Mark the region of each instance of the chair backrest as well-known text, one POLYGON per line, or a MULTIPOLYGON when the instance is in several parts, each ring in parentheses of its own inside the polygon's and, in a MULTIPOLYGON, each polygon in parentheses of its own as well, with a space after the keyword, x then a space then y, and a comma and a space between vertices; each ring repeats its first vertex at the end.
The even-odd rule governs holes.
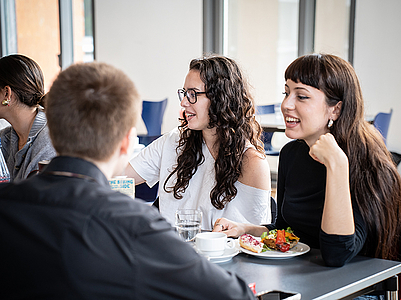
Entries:
POLYGON ((273 197, 269 198, 271 199, 271 223, 274 224, 275 224, 277 217, 277 205, 276 201, 273 197))
POLYGON ((146 146, 148 145, 161 136, 161 135, 152 136, 150 135, 144 135, 138 134, 137 137, 138 135, 139 144, 146 146))
POLYGON ((156 136, 161 135, 161 127, 167 103, 168 98, 161 101, 143 101, 142 106, 143 104, 142 113, 142 118, 145 124, 149 136, 156 136))
MULTIPOLYGON (((267 132, 263 131, 262 134, 261 138, 263 143, 264 143, 265 153, 267 155, 272 155, 277 156, 279 155, 279 151, 272 148, 271 142, 272 138, 272 136, 276 133, 272 132, 267 132)), ((281 105, 277 103, 278 104, 260 105, 256 106, 256 114, 260 115, 271 114, 275 114, 276 112, 275 107, 281 105)))
POLYGON ((386 143, 387 135, 391 118, 393 110, 392 108, 389 113, 383 113, 381 112, 376 115, 374 119, 373 124, 379 131, 382 135, 385 143, 386 143))

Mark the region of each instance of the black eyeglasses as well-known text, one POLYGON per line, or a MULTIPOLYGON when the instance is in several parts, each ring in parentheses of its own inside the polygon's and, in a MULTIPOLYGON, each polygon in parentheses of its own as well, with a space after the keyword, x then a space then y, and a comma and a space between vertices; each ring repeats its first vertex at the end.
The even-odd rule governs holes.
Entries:
POLYGON ((179 89, 178 91, 178 95, 180 102, 181 102, 186 96, 189 102, 189 103, 194 104, 197 102, 197 95, 202 94, 206 94, 206 92, 198 92, 193 89, 183 90, 185 89, 179 89))

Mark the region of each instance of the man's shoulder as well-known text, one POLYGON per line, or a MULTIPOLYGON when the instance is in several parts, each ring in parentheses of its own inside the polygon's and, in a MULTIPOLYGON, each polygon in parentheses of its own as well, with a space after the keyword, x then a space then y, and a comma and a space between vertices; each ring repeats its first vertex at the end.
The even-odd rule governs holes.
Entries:
POLYGON ((8 203, 7 205, 17 205, 20 207, 29 206, 38 208, 45 214, 52 218, 53 213, 67 218, 71 220, 78 219, 86 219, 96 223, 101 223, 110 228, 118 228, 131 234, 138 234, 152 229, 154 223, 158 223, 158 228, 167 229, 172 227, 161 216, 156 208, 152 207, 141 201, 132 198, 119 192, 111 190, 108 186, 103 186, 80 179, 67 178, 61 181, 45 181, 35 177, 41 175, 37 175, 29 179, 16 183, 0 184, 0 198, 8 203))
MULTIPOLYGON (((131 198, 131 197, 119 192, 111 190, 107 187, 99 187, 90 197, 81 199, 75 199, 74 209, 79 210, 81 213, 86 214, 94 221, 104 222, 106 225, 120 227, 120 229, 127 230, 131 233, 136 235, 145 232, 154 230, 154 226, 151 224, 158 223, 158 228, 169 229, 172 227, 161 216, 155 207, 153 207, 140 200, 131 198), (81 201, 86 201, 86 203, 81 203, 81 201)), ((87 186, 88 193, 94 189, 87 186)))
POLYGON ((152 223, 156 222, 160 223, 159 226, 167 229, 172 227, 160 214, 156 208, 141 200, 135 199, 121 193, 115 191, 111 191, 103 200, 101 204, 103 206, 98 215, 100 217, 111 221, 116 224, 124 226, 134 227, 143 230, 151 230, 152 226, 152 223))

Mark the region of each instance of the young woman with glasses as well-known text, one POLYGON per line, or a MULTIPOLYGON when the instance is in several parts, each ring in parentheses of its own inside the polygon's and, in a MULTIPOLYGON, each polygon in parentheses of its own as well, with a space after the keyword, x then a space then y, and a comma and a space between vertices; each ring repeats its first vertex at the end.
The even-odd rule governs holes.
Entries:
POLYGON ((211 230, 216 220, 222 217, 230 218, 239 222, 249 222, 260 224, 271 221, 270 204, 270 173, 269 166, 265 158, 263 145, 260 139, 261 127, 255 120, 255 107, 245 79, 236 62, 223 56, 212 56, 192 60, 182 89, 178 89, 178 97, 183 110, 183 116, 179 127, 166 134, 151 144, 132 160, 125 174, 136 179, 136 185, 145 181, 151 186, 160 181, 159 196, 159 208, 162 215, 173 224, 176 210, 180 208, 200 209, 203 213, 202 228, 211 230))

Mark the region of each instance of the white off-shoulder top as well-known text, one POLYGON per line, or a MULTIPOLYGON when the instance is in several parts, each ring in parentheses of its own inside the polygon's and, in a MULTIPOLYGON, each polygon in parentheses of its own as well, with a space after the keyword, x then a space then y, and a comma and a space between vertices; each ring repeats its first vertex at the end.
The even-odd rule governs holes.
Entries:
MULTIPOLYGON (((200 209, 203 214, 202 225, 202 229, 211 230, 215 222, 219 218, 224 217, 237 222, 259 224, 269 224, 271 221, 270 199, 271 191, 263 190, 248 186, 238 181, 234 184, 238 191, 236 197, 221 210, 216 209, 211 203, 210 197, 210 193, 215 184, 214 160, 205 143, 202 145, 202 151, 205 158, 204 163, 199 166, 197 171, 192 177, 182 199, 175 199, 172 193, 167 193, 163 187, 166 179, 177 163, 176 159, 178 155, 176 149, 179 138, 179 132, 177 128, 165 134, 145 148, 135 157, 131 159, 130 164, 141 177, 145 179, 150 188, 159 181, 159 207, 161 215, 174 226, 175 220, 175 213, 177 209, 182 208, 200 209)), ((167 186, 172 186, 176 179, 175 174, 169 181, 167 186)))

